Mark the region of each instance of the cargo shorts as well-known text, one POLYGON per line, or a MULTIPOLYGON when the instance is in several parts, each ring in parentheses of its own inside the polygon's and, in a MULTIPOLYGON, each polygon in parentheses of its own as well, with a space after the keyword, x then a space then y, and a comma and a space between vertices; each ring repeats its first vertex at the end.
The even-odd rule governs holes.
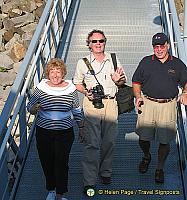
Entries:
POLYGON ((152 101, 144 97, 143 98, 144 103, 141 107, 141 112, 138 116, 136 128, 136 132, 139 136, 140 141, 141 140, 148 141, 155 140, 159 141, 162 144, 167 144, 176 137, 176 126, 177 114, 176 103, 176 99, 166 103, 160 103, 152 101))

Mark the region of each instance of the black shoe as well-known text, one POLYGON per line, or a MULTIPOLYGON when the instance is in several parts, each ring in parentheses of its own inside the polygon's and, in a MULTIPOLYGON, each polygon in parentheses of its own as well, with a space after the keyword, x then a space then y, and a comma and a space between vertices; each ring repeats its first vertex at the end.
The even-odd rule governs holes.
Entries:
POLYGON ((83 193, 87 195, 88 195, 87 191, 90 189, 94 190, 94 194, 95 192, 95 186, 93 185, 86 185, 88 186, 84 186, 83 193))
POLYGON ((155 182, 158 183, 164 183, 164 171, 161 169, 156 169, 155 174, 155 182))
POLYGON ((101 176, 101 180, 102 184, 106 184, 105 185, 111 184, 112 180, 111 181, 111 177, 105 177, 101 176))
POLYGON ((151 156, 150 154, 149 158, 147 158, 143 157, 142 160, 139 165, 139 172, 142 173, 146 173, 148 169, 149 165, 151 161, 151 156))

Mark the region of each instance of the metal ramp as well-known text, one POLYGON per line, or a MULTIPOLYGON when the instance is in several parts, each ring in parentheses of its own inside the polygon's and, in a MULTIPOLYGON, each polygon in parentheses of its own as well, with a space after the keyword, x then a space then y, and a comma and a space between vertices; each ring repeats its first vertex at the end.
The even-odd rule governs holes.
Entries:
MULTIPOLYGON (((65 56, 68 69, 68 79, 72 78, 76 65, 78 59, 89 53, 85 41, 88 33, 93 29, 100 29, 105 32, 107 39, 107 47, 105 51, 116 52, 127 73, 129 85, 130 84, 132 75, 138 63, 143 56, 152 53, 151 40, 152 35, 156 32, 161 31, 159 5, 158 0, 81 0, 77 16, 73 30, 70 29, 71 40, 67 40, 65 44, 69 44, 68 48, 68 52, 65 56)), ((158 199, 184 200, 183 189, 179 161, 178 149, 175 141, 172 145, 170 154, 166 166, 166 179, 164 185, 156 185, 154 182, 154 172, 156 164, 157 144, 154 144, 151 151, 153 155, 153 159, 150 165, 149 171, 143 175, 138 173, 137 166, 142 156, 141 152, 138 146, 138 139, 134 132, 136 120, 136 113, 134 112, 128 114, 124 114, 119 117, 119 130, 113 164, 113 183, 107 187, 100 184, 99 179, 97 186, 97 194, 92 197, 87 197, 82 194, 82 171, 81 167, 82 145, 77 142, 77 136, 74 143, 70 159, 70 170, 69 191, 66 197, 70 200, 93 199, 129 199, 136 200, 141 199, 160 200, 158 199)), ((44 200, 47 193, 44 187, 44 179, 35 146, 35 140, 33 136, 30 150, 28 154, 25 166, 22 175, 15 199, 18 200, 44 200)), ((61 55, 61 48, 65 48, 63 43, 57 55, 61 55)))

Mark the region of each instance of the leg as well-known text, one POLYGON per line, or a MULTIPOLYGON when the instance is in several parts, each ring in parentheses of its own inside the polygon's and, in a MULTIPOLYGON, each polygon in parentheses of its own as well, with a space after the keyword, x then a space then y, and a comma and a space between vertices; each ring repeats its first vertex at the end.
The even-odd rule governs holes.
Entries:
POLYGON ((84 109, 85 120, 84 133, 85 137, 84 144, 84 148, 82 164, 83 170, 83 182, 84 186, 94 186, 96 183, 97 178, 98 174, 99 164, 99 153, 100 149, 101 133, 101 125, 100 109, 97 109, 93 108, 92 102, 86 99, 84 99, 83 107, 84 109))
POLYGON ((97 174, 98 176, 99 163, 99 159, 100 141, 100 136, 99 126, 98 128, 97 124, 92 124, 86 121, 85 119, 85 138, 84 147, 82 164, 83 170, 83 180, 84 186, 92 185, 92 186, 96 184, 97 174))
POLYGON ((39 127, 37 127, 36 130, 36 143, 39 156, 42 167, 46 180, 46 189, 49 191, 55 190, 54 167, 54 150, 53 152, 54 141, 49 130, 44 129, 39 127), (49 153, 46 153, 47 152, 49 153))
POLYGON ((165 162, 169 153, 170 149, 170 145, 168 144, 162 144, 160 143, 158 151, 158 161, 157 168, 155 172, 155 182, 160 183, 164 183, 164 170, 163 170, 165 162))
POLYGON ((163 169, 164 167, 165 162, 169 154, 170 150, 170 145, 168 144, 162 144, 160 143, 158 151, 158 160, 157 169, 163 169))
POLYGON ((176 115, 177 117, 176 108, 176 102, 175 100, 165 104, 161 104, 158 109, 159 111, 159 113, 157 123, 157 131, 156 133, 157 139, 159 142, 158 156, 158 160, 157 167, 155 173, 155 182, 160 183, 164 183, 164 167, 165 163, 170 151, 170 144, 169 144, 171 140, 175 139, 176 135, 176 115))
POLYGON ((143 156, 142 160, 139 165, 139 172, 142 173, 146 173, 148 169, 151 159, 150 148, 150 141, 147 141, 139 140, 139 143, 140 147, 142 150, 144 154, 144 158, 143 156))
POLYGON ((139 136, 139 145, 144 154, 144 155, 141 162, 139 164, 139 172, 142 173, 146 173, 148 169, 151 160, 150 147, 150 141, 152 141, 155 137, 155 117, 154 112, 155 114, 154 107, 155 106, 154 103, 156 102, 152 102, 144 98, 144 103, 141 107, 142 109, 142 113, 140 114, 138 114, 138 118, 136 128, 136 132, 139 136))
POLYGON ((150 141, 139 140, 139 145, 142 150, 144 154, 144 157, 147 159, 151 158, 150 157, 150 141))
POLYGON ((62 195, 68 191, 68 172, 69 166, 68 168, 69 160, 69 156, 70 152, 74 139, 74 135, 73 128, 69 128, 69 129, 58 131, 55 136, 55 163, 54 161, 55 169, 55 174, 56 190, 57 196, 58 196, 62 195))
POLYGON ((106 177, 108 178, 109 176, 109 179, 105 179, 103 178, 103 183, 107 182, 106 183, 106 184, 111 182, 110 178, 112 174, 112 166, 113 156, 115 144, 116 139, 118 131, 117 127, 118 123, 117 119, 118 117, 118 112, 116 103, 115 99, 113 100, 104 100, 105 110, 103 116, 101 126, 102 124, 102 131, 101 136, 102 134, 101 150, 100 169, 100 171, 99 172, 101 177, 106 177))

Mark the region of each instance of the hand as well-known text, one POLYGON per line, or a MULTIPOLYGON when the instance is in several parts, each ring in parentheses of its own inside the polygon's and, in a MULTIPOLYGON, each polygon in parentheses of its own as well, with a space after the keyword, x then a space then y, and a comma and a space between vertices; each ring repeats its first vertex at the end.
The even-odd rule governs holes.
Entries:
POLYGON ((117 68, 115 72, 113 72, 115 73, 111 75, 112 80, 115 82, 120 82, 121 80, 125 80, 125 77, 124 72, 122 68, 117 68))
POLYGON ((79 135, 78 140, 81 142, 79 143, 83 143, 84 139, 84 135, 83 128, 84 127, 79 128, 79 135))
POLYGON ((136 100, 135 105, 137 109, 139 114, 141 114, 141 105, 143 105, 144 101, 143 103, 143 98, 141 97, 140 97, 136 98, 136 100))
POLYGON ((84 93, 87 98, 91 101, 93 100, 93 96, 91 91, 90 93, 90 89, 89 92, 87 89, 85 93, 84 93))
POLYGON ((30 113, 34 115, 36 115, 41 108, 42 108, 40 103, 38 103, 34 105, 30 108, 30 113))
POLYGON ((179 100, 181 104, 186 105, 187 105, 187 94, 186 93, 182 93, 179 97, 179 100))

